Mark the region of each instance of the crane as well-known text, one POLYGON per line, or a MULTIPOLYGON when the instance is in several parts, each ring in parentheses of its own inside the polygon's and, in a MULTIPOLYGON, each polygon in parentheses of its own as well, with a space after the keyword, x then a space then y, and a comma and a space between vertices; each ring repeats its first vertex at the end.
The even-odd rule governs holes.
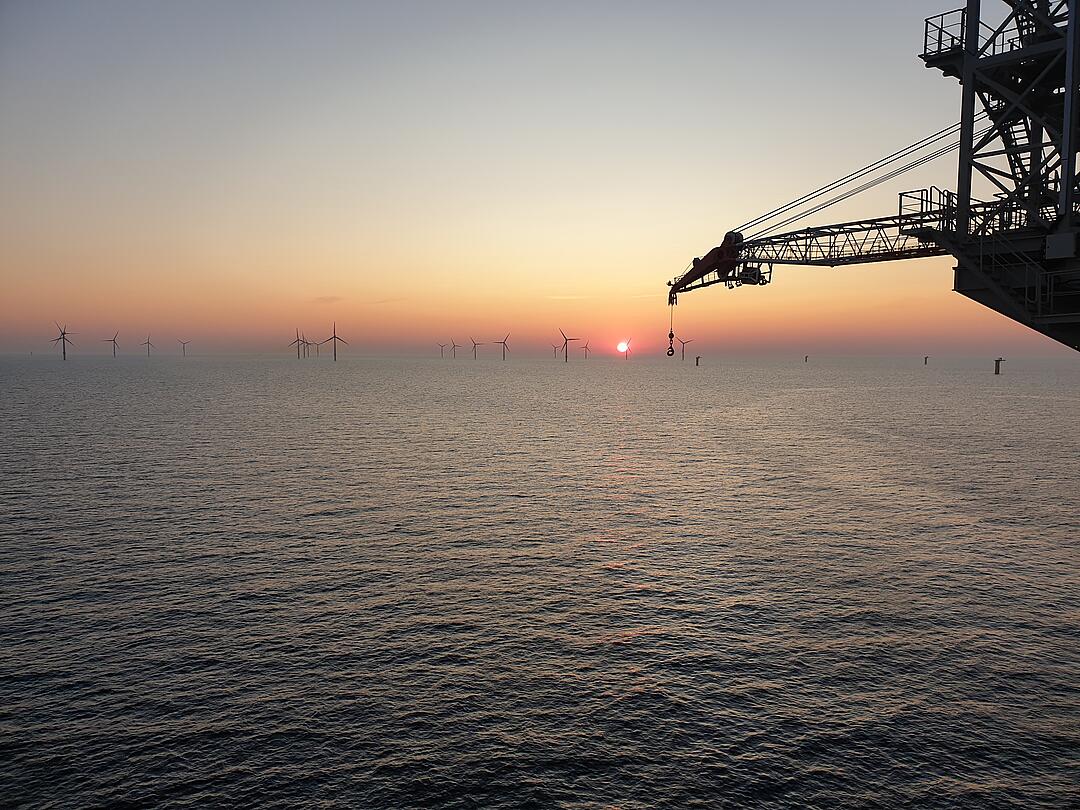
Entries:
MULTIPOLYGON (((717 284, 733 287, 769 285, 775 265, 837 266, 938 256, 953 256, 955 291, 1080 352, 1080 190, 1077 186, 1078 110, 1080 96, 1080 0, 1001 0, 1000 15, 983 15, 982 0, 967 0, 965 7, 925 19, 922 58, 925 65, 961 83, 961 121, 726 233, 720 245, 693 261, 683 274, 669 282, 668 303, 674 307, 680 294, 717 284), (788 226, 953 151, 959 154, 956 192, 933 187, 900 193, 897 215, 784 231, 788 226), (973 197, 974 185, 987 192, 985 200, 973 197)), ((668 355, 674 355, 672 330, 668 355)))

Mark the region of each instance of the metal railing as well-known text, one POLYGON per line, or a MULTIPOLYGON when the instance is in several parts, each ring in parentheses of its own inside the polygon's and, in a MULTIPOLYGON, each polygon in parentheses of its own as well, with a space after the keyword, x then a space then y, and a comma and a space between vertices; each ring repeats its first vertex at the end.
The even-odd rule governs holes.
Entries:
POLYGON ((964 46, 964 35, 966 27, 966 9, 959 9, 944 13, 926 19, 924 34, 923 56, 938 56, 953 51, 962 51, 964 46))
POLYGON ((956 230, 956 193, 932 186, 927 188, 903 192, 899 195, 899 215, 917 227, 931 227, 944 232, 951 232, 956 230))
MULTIPOLYGON (((925 19, 923 58, 934 57, 963 51, 966 34, 967 21, 966 9, 960 8, 925 19)), ((1015 19, 1009 19, 997 28, 980 21, 979 56, 992 56, 1013 51, 1023 47, 1033 33, 1028 31, 1025 37, 1018 28, 1015 19)))
MULTIPOLYGON (((971 206, 969 239, 977 246, 979 268, 1034 317, 1076 314, 1079 303, 1065 305, 1059 292, 1059 282, 1067 275, 1075 275, 1072 269, 1049 270, 1035 258, 1010 248, 1009 243, 1001 234, 1031 229, 1031 210, 1019 200, 996 200, 988 202, 976 203, 971 206)), ((920 228, 934 228, 956 239, 956 194, 950 191, 932 187, 901 193, 899 201, 899 216, 903 222, 900 226, 901 233, 917 236, 920 228)), ((1041 212, 1047 222, 1057 213, 1052 206, 1041 212)))

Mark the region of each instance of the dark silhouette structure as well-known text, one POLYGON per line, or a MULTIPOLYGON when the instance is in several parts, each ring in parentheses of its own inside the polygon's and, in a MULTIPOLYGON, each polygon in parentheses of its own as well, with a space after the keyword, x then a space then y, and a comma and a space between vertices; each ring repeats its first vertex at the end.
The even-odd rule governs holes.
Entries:
POLYGON ((509 332, 503 339, 498 341, 494 341, 495 345, 500 345, 502 348, 502 359, 505 363, 507 353, 511 352, 510 351, 508 345, 508 340, 510 336, 509 332))
POLYGON ((297 352, 297 359, 301 359, 301 348, 303 342, 300 335, 299 328, 296 331, 296 336, 294 340, 288 344, 290 347, 295 345, 297 352))
POLYGON ((804 355, 804 363, 808 363, 808 361, 809 355, 804 355))
POLYGON ((337 346, 338 342, 348 345, 347 341, 336 334, 336 321, 333 323, 332 334, 325 342, 331 342, 333 349, 333 361, 337 363, 337 346))
POLYGON ((150 336, 148 333, 147 339, 141 345, 146 346, 147 352, 147 357, 151 357, 151 350, 154 346, 150 340, 150 336))
POLYGON ((66 324, 62 327, 57 323, 54 322, 59 331, 59 335, 51 341, 54 345, 60 343, 62 350, 62 360, 66 361, 66 348, 68 344, 74 345, 73 344, 69 337, 70 333, 66 330, 66 324))
POLYGON ((440 343, 435 344, 440 348, 440 359, 444 359, 445 355, 445 349, 448 344, 440 343))
POLYGON ((675 338, 680 342, 681 346, 681 361, 685 361, 685 346, 690 343, 694 342, 694 339, 684 340, 681 338, 675 338))
POLYGON ((553 349, 553 355, 557 360, 559 349, 560 348, 558 344, 551 344, 553 349))
POLYGON ((452 359, 456 359, 456 352, 458 348, 462 347, 456 344, 456 340, 452 338, 451 345, 452 359))
POLYGON ((587 341, 582 348, 585 361, 589 358, 591 352, 590 348, 589 341, 587 341))
POLYGON ((632 352, 630 345, 632 338, 630 338, 625 341, 623 345, 623 349, 624 359, 628 359, 629 356, 632 352))
POLYGON ((180 343, 182 350, 182 356, 186 358, 186 346, 192 341, 184 341, 178 339, 178 343, 180 343))
POLYGON ((484 343, 477 343, 474 339, 470 337, 470 340, 472 344, 472 351, 474 356, 474 360, 478 359, 477 358, 477 350, 480 345, 487 345, 484 343))
POLYGON ((561 349, 564 355, 564 362, 568 362, 568 343, 574 341, 578 341, 582 339, 575 337, 567 337, 560 327, 559 331, 563 338, 563 342, 561 349))
POLYGON ((1001 367, 1001 363, 1005 361, 1003 357, 999 357, 995 359, 995 372, 994 370, 995 375, 1000 375, 1001 367))
POLYGON ((106 339, 102 342, 107 342, 112 344, 112 356, 115 358, 117 355, 117 351, 118 345, 117 341, 118 335, 118 330, 112 339, 106 339))
POLYGON ((929 356, 924 356, 924 366, 928 365, 928 362, 929 356))
POLYGON ((721 244, 693 262, 690 270, 669 283, 669 303, 675 304, 680 293, 723 282, 729 288, 769 284, 776 264, 832 266, 946 255, 955 258, 954 289, 961 294, 1074 349, 1080 350, 1080 188, 1077 181, 1077 152, 1080 145, 1080 0, 966 0, 965 7, 926 19, 921 57, 925 65, 962 84, 960 122, 727 232, 721 244), (902 193, 897 215, 784 232, 794 223, 955 150, 959 154, 955 192, 933 187, 902 193), (983 16, 984 5, 1000 13, 983 16))

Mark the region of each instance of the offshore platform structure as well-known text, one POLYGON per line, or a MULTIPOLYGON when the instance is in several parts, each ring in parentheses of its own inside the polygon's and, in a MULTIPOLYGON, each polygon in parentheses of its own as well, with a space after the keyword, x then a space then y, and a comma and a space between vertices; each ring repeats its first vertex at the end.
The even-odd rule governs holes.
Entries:
POLYGON ((927 66, 959 80, 962 87, 961 122, 727 233, 721 245, 694 262, 683 275, 669 283, 669 303, 675 305, 678 294, 722 282, 729 287, 768 284, 776 264, 834 266, 948 255, 956 258, 954 290, 1073 349, 1080 350, 1080 191, 1077 187, 1078 116, 1080 100, 1080 0, 1002 0, 1004 18, 992 24, 984 19, 981 0, 968 0, 966 7, 926 19, 922 59, 927 66), (956 193, 934 187, 901 193, 898 215, 779 233, 781 228, 953 150, 960 153, 956 193), (882 170, 886 173, 819 204, 815 200, 882 170), (778 218, 782 220, 746 238, 742 231, 778 218), (987 199, 973 199, 973 184, 987 191, 987 199), (911 158, 897 169, 892 164, 911 158))

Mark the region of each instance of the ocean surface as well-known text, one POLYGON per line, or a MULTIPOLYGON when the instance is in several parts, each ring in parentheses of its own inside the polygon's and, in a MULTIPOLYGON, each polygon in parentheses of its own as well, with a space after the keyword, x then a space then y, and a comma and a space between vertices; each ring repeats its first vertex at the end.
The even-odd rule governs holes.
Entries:
POLYGON ((997 378, 989 361, 886 359, 743 362, 519 360, 512 361, 152 358, 0 358, 0 805, 25 807, 146 806, 596 808, 697 807, 1080 807, 1080 360, 1050 364, 1011 358, 997 378))

